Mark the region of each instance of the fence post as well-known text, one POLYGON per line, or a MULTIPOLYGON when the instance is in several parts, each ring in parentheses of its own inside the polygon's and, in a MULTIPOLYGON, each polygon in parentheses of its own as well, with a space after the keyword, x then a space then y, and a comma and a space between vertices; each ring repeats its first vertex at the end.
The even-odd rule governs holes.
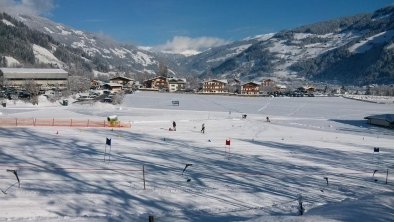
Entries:
POLYGON ((89 120, 88 118, 87 127, 89 127, 89 120))
POLYGON ((54 126, 54 117, 53 119, 52 126, 54 126))
POLYGON ((386 179, 385 184, 389 183, 388 182, 388 169, 387 167, 386 175, 386 179))
POLYGON ((143 180, 144 190, 146 190, 145 181, 145 175, 144 164, 143 167, 143 180))
POLYGON ((72 127, 72 118, 70 122, 70 127, 72 127))
POLYGON ((154 222, 154 216, 153 215, 149 215, 149 222, 154 222))
POLYGON ((104 119, 104 129, 106 127, 106 123, 104 119))
POLYGON ((36 118, 33 118, 33 125, 36 126, 36 118))
POLYGON ((18 119, 16 117, 16 126, 18 126, 18 119))

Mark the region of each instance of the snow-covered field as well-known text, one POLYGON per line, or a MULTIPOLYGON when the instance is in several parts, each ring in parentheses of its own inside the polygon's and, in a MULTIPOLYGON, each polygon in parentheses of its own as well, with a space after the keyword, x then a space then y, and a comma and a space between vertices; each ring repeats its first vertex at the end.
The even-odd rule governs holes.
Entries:
POLYGON ((352 99, 369 102, 378 103, 394 103, 394 97, 390 96, 382 96, 364 95, 344 95, 343 97, 347 98, 352 99))
POLYGON ((0 188, 4 193, 0 193, 0 221, 148 221, 148 216, 154 214, 156 221, 391 221, 394 216, 394 131, 367 125, 363 117, 373 114, 394 113, 394 104, 375 104, 340 98, 262 98, 192 95, 143 92, 126 96, 123 106, 114 106, 106 104, 61 106, 56 104, 44 103, 37 107, 18 103, 0 109, 1 117, 12 117, 104 119, 109 115, 118 115, 120 120, 132 122, 132 129, 74 128, 47 127, 27 128, 0 128, 0 188), (105 138, 112 138, 111 161, 104 162, 105 138), (297 197, 300 193, 303 197, 305 216, 297 216, 297 197), (19 187, 14 175, 6 169, 16 169, 21 182, 19 187), (231 140, 231 153, 225 152, 226 138, 231 140), (177 131, 169 131, 173 120, 177 123, 177 131), (171 106, 171 100, 178 100, 181 106, 171 106), (204 122, 206 127, 205 135, 199 131, 204 122), (380 147, 380 153, 373 154, 373 147, 380 147), (194 164, 187 168, 182 175, 185 164, 194 164), (143 181, 143 165, 145 172, 145 191, 143 181), (384 183, 388 169, 388 184, 384 183), (241 118, 242 114, 248 114, 246 119, 241 118), (266 122, 267 115, 272 122, 266 122))

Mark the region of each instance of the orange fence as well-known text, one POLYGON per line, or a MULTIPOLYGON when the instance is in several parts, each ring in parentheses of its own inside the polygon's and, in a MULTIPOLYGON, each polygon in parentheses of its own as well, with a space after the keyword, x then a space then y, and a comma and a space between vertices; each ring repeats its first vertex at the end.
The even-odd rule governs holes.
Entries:
POLYGON ((53 119, 45 118, 0 118, 0 127, 6 127, 4 126, 12 127, 16 127, 21 126, 25 127, 27 126, 29 127, 44 126, 48 127, 52 126, 71 127, 99 127, 120 128, 131 128, 131 123, 126 123, 118 121, 116 122, 110 122, 106 120, 101 120, 79 119, 69 119, 51 118, 53 119))

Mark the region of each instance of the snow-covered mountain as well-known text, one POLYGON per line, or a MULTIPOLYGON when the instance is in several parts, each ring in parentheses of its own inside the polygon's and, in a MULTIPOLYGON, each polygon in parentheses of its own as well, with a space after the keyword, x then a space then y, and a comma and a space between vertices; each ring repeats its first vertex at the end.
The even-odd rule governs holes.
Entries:
POLYGON ((246 39, 208 50, 202 53, 185 59, 184 64, 186 68, 199 74, 201 78, 212 77, 224 78, 237 77, 243 80, 258 80, 265 77, 273 77, 287 79, 295 77, 323 81, 336 81, 340 83, 358 84, 375 83, 394 83, 394 7, 387 7, 370 14, 364 14, 322 22, 272 34, 262 35, 246 39))
MULTIPOLYGON (((25 24, 30 28, 44 33, 49 35, 62 44, 76 49, 80 49, 90 57, 96 60, 100 60, 100 63, 104 66, 102 71, 113 72, 135 72, 144 73, 144 72, 153 74, 157 72, 159 64, 159 60, 155 54, 132 45, 119 43, 103 35, 81 31, 52 21, 46 18, 37 16, 14 14, 12 16, 25 24)), ((96 69, 94 73, 99 73, 96 69)))
MULTIPOLYGON (((279 32, 260 35, 229 43, 218 47, 214 47, 197 54, 189 56, 156 52, 146 47, 139 47, 118 43, 102 35, 80 31, 38 16, 12 15, 18 20, 37 32, 31 42, 29 50, 16 55, 31 63, 38 62, 68 68, 76 73, 81 70, 104 75, 119 73, 138 73, 154 75, 159 72, 159 67, 165 65, 173 74, 195 76, 201 79, 210 77, 215 78, 238 78, 244 81, 259 80, 267 77, 285 80, 300 79, 348 84, 394 83, 394 5, 376 11, 372 13, 340 18, 279 32), (47 35, 51 36, 56 42, 51 41, 47 35), (45 39, 43 43, 39 38, 45 39)), ((5 51, 0 53, 2 57, 1 62, 17 65, 22 62, 5 51)), ((9 31, 17 25, 4 17, 0 22, 9 31)))

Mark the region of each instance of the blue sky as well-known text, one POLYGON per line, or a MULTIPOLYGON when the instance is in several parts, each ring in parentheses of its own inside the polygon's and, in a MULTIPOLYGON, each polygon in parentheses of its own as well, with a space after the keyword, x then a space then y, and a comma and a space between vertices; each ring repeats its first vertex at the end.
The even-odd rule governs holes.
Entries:
POLYGON ((211 44, 218 44, 228 41, 238 40, 250 36, 278 31, 333 18, 367 12, 371 12, 377 9, 394 3, 394 0, 0 0, 18 5, 35 8, 36 13, 43 15, 57 22, 85 31, 104 33, 119 41, 147 46, 154 46, 172 43, 181 39, 189 39, 191 44, 196 39, 203 37, 207 40, 212 40, 211 44))

